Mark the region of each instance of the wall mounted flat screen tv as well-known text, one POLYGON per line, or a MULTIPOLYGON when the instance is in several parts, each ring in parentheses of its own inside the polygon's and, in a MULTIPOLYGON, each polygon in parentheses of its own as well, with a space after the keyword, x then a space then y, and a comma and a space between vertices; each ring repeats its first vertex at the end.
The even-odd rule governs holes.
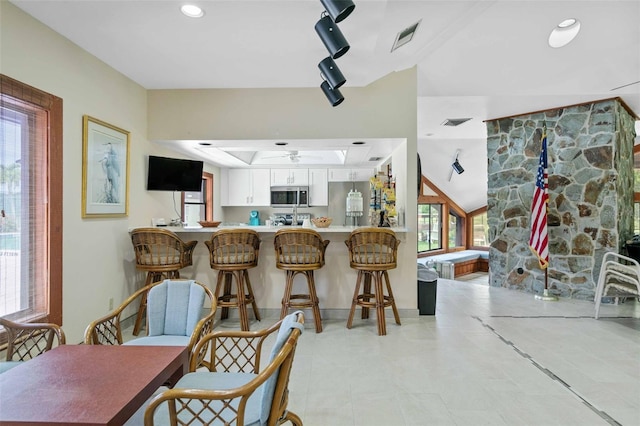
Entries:
POLYGON ((147 190, 176 191, 182 191, 197 192, 201 191, 202 183, 203 162, 199 161, 153 156, 149 155, 148 168, 147 190))

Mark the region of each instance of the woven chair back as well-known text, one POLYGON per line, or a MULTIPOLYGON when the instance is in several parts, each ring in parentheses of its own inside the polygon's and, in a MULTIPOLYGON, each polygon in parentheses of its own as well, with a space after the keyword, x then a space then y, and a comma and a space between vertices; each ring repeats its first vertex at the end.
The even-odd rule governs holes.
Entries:
POLYGON ((276 256, 276 267, 279 269, 301 271, 319 269, 324 265, 326 248, 330 241, 321 239, 323 238, 318 232, 311 229, 284 229, 276 232, 274 239, 274 245, 276 256))
POLYGON ((186 265, 184 244, 180 238, 174 233, 168 230, 155 228, 139 228, 131 231, 131 238, 136 258, 136 265, 138 269, 158 272, 179 270, 186 265))
POLYGON ((257 266, 259 255, 259 249, 261 241, 257 232, 253 230, 245 229, 225 229, 213 233, 209 241, 204 241, 209 250, 211 268, 219 270, 238 270, 250 268, 257 266))
POLYGON ((400 242, 393 231, 387 228, 362 228, 353 231, 345 242, 349 250, 349 256, 351 268, 363 270, 385 270, 397 268, 397 250, 400 242))

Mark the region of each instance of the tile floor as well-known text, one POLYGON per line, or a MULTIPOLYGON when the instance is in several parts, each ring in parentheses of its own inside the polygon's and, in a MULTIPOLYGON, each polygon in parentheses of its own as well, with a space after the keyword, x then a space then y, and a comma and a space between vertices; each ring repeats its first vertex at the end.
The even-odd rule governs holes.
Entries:
MULTIPOLYGON (((322 333, 316 335, 311 317, 307 316, 306 329, 299 342, 290 381, 289 409, 300 416, 306 426, 367 425, 371 426, 432 425, 640 425, 640 304, 632 298, 619 305, 602 305, 600 321, 593 319, 594 302, 564 299, 554 302, 539 301, 531 294, 488 286, 486 274, 455 281, 444 279, 438 280, 436 315, 402 319, 402 326, 396 325, 390 312, 387 316, 387 336, 378 336, 374 312, 370 320, 360 320, 358 312, 352 330, 346 329, 344 320, 324 320, 322 333)), ((251 329, 265 327, 277 320, 273 318, 251 323, 251 329)), ((218 326, 233 328, 233 318, 218 326)), ((126 424, 136 424, 136 418, 126 424)))
POLYGON ((594 306, 593 302, 562 299, 555 302, 538 301, 530 294, 473 283, 438 279, 436 315, 402 319, 402 325, 398 326, 387 316, 387 336, 378 336, 374 318, 367 320, 356 319, 350 331, 341 320, 324 321, 324 332, 316 334, 309 323, 299 342, 290 383, 290 409, 300 415, 306 426, 347 425, 604 425, 640 425, 640 304, 631 298, 621 305, 603 305, 601 320, 593 320, 594 306))

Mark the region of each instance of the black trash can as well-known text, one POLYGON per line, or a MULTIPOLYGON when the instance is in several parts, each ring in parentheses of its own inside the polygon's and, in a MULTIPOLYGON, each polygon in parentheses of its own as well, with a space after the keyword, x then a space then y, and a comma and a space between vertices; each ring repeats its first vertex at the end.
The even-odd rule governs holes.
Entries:
POLYGON ((438 276, 436 271, 427 268, 420 264, 418 264, 418 279, 417 283, 418 289, 418 306, 420 315, 435 315, 437 291, 437 280, 438 276))

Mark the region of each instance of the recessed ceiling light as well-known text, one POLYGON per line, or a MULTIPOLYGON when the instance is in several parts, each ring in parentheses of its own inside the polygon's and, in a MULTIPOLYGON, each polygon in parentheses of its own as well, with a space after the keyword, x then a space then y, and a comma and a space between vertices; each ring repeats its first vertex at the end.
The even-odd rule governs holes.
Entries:
POLYGON ((354 145, 363 145, 366 143, 363 141, 355 141, 351 143, 354 145))
POLYGON ((276 142, 275 145, 278 146, 285 146, 289 144, 286 142, 276 142))
POLYGON ((559 48, 564 46, 571 42, 575 38, 579 32, 581 26, 580 21, 574 18, 569 18, 571 19, 566 19, 561 22, 554 28, 549 36, 548 43, 550 47, 555 48, 559 48))
POLYGON ((180 9, 183 14, 188 17, 195 18, 199 18, 204 16, 204 11, 199 7, 195 5, 192 5, 188 4, 187 5, 183 5, 180 9))
POLYGON ((213 145, 209 142, 199 142, 199 145, 204 146, 210 146, 213 145))

